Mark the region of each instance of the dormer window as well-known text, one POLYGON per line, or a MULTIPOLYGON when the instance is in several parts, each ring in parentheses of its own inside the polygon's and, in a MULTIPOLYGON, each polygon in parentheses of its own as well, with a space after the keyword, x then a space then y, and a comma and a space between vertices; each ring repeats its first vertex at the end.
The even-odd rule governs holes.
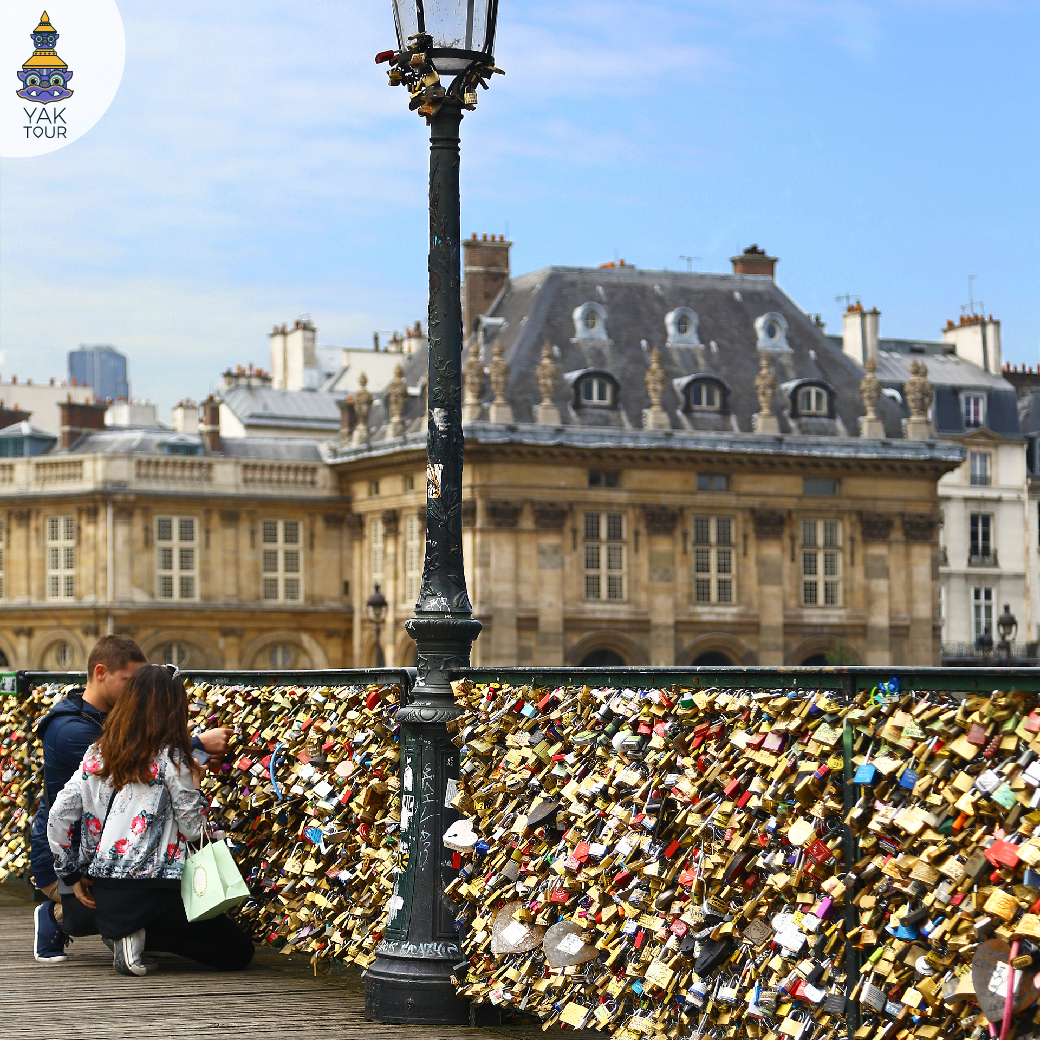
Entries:
POLYGON ((783 315, 777 312, 769 312, 758 317, 754 323, 757 335, 757 348, 764 350, 791 350, 786 338, 788 324, 783 315))
POLYGON ((788 396, 790 403, 790 414, 793 419, 806 418, 834 418, 834 387, 822 379, 803 379, 784 383, 781 388, 788 396))
POLYGON ((681 307, 666 314, 665 319, 668 345, 685 345, 700 346, 698 331, 699 317, 691 308, 681 307))
POLYGON ((619 383, 612 373, 603 369, 584 369, 565 373, 564 378, 573 391, 572 407, 576 409, 592 408, 612 409, 618 407, 619 393, 619 383))
POLYGON ((575 338, 579 340, 586 339, 606 340, 606 311, 600 304, 593 302, 588 302, 573 310, 572 315, 575 327, 575 338))
POLYGON ((582 403, 587 405, 609 407, 613 405, 613 386, 603 377, 588 377, 582 381, 580 389, 582 403))
POLYGON ((978 428, 984 425, 984 395, 978 394, 964 394, 963 399, 964 421, 965 428, 978 428))
POLYGON ((807 415, 826 416, 828 411, 827 392, 821 388, 815 387, 804 387, 798 393, 798 410, 801 415, 807 415))
POLYGON ((689 410, 716 411, 722 410, 722 389, 716 383, 706 380, 697 380, 689 385, 688 392, 689 410))

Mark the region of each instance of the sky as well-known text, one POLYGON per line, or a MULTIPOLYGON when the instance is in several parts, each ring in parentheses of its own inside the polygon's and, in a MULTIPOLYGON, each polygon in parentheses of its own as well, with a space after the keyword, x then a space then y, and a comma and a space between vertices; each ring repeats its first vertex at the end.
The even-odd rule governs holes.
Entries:
MULTIPOLYGON (((1040 3, 1035 0, 604 0, 501 0, 496 62, 503 70, 462 125, 462 231, 509 235, 514 274, 553 264, 590 266, 622 258, 638 267, 730 271, 729 257, 754 242, 779 258, 777 281, 796 303, 840 333, 845 293, 881 310, 881 337, 936 339, 972 298, 1002 322, 1004 361, 1034 365, 1040 360, 1040 3)), ((310 314, 322 345, 368 346, 375 330, 387 332, 426 317, 427 129, 372 57, 395 43, 389 2, 122 2, 127 54, 123 82, 109 111, 85 137, 48 156, 4 161, 0 170, 0 376, 41 381, 67 375, 66 352, 82 343, 111 343, 128 355, 133 396, 158 402, 164 420, 175 401, 214 390, 226 366, 251 362, 268 367, 271 325, 310 314)))

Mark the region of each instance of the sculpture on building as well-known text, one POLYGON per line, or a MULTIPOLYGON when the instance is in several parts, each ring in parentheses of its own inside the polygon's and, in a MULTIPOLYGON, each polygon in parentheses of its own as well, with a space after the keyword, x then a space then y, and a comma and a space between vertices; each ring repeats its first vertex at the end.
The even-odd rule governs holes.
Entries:
POLYGON ((666 377, 664 370, 661 364, 661 353, 660 348, 654 347, 651 352, 651 361, 645 375, 645 383, 651 406, 644 415, 644 424, 647 429, 671 429, 671 422, 661 403, 666 377))
POLYGON ((543 344, 541 359, 536 369, 536 378, 542 397, 540 404, 535 408, 535 423, 546 425, 559 425, 561 420, 559 411, 553 402, 552 397, 558 381, 558 369, 553 359, 553 347, 547 339, 543 344))
POLYGON ((759 410, 755 417, 755 433, 767 435, 778 435, 780 432, 778 420, 772 411, 772 403, 778 388, 778 382, 769 359, 765 352, 760 352, 760 369, 756 376, 754 384, 759 404, 759 410))
POLYGON ((403 367, 399 362, 395 367, 393 379, 387 389, 387 397, 390 413, 386 437, 390 439, 400 436, 403 431, 403 410, 408 394, 407 387, 403 378, 403 367))
POLYGON ((356 446, 364 444, 368 435, 368 419, 373 399, 371 394, 367 389, 368 379, 366 373, 360 372, 358 379, 359 390, 354 394, 354 409, 357 422, 353 432, 352 444, 356 446))

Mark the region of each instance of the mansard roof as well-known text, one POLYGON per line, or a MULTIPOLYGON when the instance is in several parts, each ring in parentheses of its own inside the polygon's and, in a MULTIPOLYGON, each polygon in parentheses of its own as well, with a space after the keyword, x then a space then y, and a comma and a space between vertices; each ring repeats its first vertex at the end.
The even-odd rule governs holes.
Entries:
MULTIPOLYGON (((653 347, 660 347, 664 381, 662 403, 674 431, 751 434, 758 403, 754 382, 760 365, 759 344, 764 344, 779 386, 773 406, 782 434, 819 437, 856 437, 863 410, 859 387, 864 373, 768 276, 688 273, 617 268, 584 268, 551 266, 512 279, 491 307, 480 360, 487 369, 498 341, 511 370, 505 393, 515 423, 534 423, 534 408, 542 401, 535 373, 546 341, 550 342, 558 376, 553 398, 563 426, 586 426, 618 431, 642 429, 650 401, 645 381, 653 347), (574 392, 564 375, 584 370, 604 370, 614 375, 620 388, 616 410, 574 407, 574 392), (834 388, 833 417, 792 418, 788 393, 781 388, 806 380, 834 388), (681 382, 696 375, 716 377, 727 385, 725 413, 684 412, 681 382), (676 311, 686 317, 687 333, 678 334, 676 311), (586 313, 594 327, 584 328, 586 313)), ((428 362, 425 346, 404 359, 404 380, 413 389, 425 381, 428 362)), ((877 407, 888 437, 901 438, 901 410, 896 402, 885 397, 877 407)), ((422 424, 422 397, 413 393, 404 410, 405 432, 416 432, 422 424)), ((369 419, 370 441, 382 440, 387 413, 382 398, 377 397, 369 419)), ((487 379, 480 400, 486 406, 494 396, 487 379)))

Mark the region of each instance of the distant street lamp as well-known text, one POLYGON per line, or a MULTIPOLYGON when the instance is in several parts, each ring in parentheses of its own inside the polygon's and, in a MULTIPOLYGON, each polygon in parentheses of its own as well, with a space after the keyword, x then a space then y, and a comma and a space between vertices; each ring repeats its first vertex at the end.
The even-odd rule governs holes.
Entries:
POLYGON ((381 591, 380 585, 376 582, 373 592, 368 599, 366 605, 367 615, 374 624, 375 634, 376 667, 385 667, 385 656, 380 643, 381 629, 386 616, 388 603, 381 591))
POLYGON ((456 919, 459 912, 443 890, 458 872, 442 843, 443 833, 459 817, 445 792, 459 780, 459 755, 445 724, 459 716, 449 679, 452 670, 469 666, 471 644, 480 631, 467 593, 462 548, 462 322, 460 242, 459 131, 464 111, 476 107, 478 86, 486 88, 495 69, 493 53, 499 0, 392 0, 398 48, 377 54, 376 63, 389 63, 389 82, 409 89, 409 108, 425 118, 430 127, 429 240, 427 527, 422 581, 414 617, 405 624, 417 647, 417 680, 409 702, 398 710, 402 815, 398 849, 399 860, 384 933, 366 977, 366 1017, 383 1022, 426 1024, 460 1024, 468 1021, 468 1006, 458 998, 453 976, 467 967, 456 919))
POLYGON ((1001 638, 997 645, 998 649, 1004 656, 1006 663, 1010 663, 1011 649, 1011 643, 1017 631, 1017 620, 1010 610, 1009 604, 1005 604, 1003 614, 998 618, 997 623, 1001 638))

